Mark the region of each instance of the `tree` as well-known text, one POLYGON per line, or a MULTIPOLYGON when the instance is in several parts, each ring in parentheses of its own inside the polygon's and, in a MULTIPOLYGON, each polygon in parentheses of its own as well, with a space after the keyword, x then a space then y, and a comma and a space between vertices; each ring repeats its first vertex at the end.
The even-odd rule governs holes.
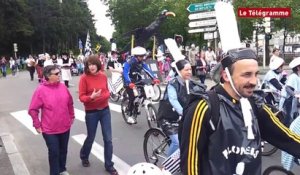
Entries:
POLYGON ((92 14, 85 1, 79 0, 67 0, 60 4, 58 0, 11 0, 7 1, 0 1, 0 55, 13 55, 12 43, 18 43, 19 50, 19 54, 23 55, 45 53, 43 52, 54 53, 59 53, 72 50, 75 53, 79 53, 78 44, 79 39, 85 42, 87 31, 90 31, 92 46, 96 46, 96 43, 109 43, 105 38, 97 36, 92 14))

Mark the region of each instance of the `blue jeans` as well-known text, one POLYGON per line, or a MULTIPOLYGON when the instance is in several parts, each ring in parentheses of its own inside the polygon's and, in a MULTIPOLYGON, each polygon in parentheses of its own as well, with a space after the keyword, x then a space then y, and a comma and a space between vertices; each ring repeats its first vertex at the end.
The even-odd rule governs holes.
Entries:
POLYGON ((87 137, 85 140, 80 152, 80 158, 83 160, 88 160, 95 137, 97 129, 98 123, 99 121, 101 125, 101 126, 104 144, 104 150, 105 168, 108 169, 112 168, 114 164, 112 161, 113 150, 112 139, 111 117, 109 106, 104 109, 91 112, 87 112, 85 117, 87 130, 87 137))
POLYGON ((48 148, 48 155, 50 170, 50 175, 60 175, 58 174, 66 170, 66 165, 67 153, 70 130, 67 131, 67 132, 59 134, 47 134, 43 133, 43 137, 45 141, 48 148))
POLYGON ((6 65, 2 65, 1 68, 1 70, 3 77, 6 77, 6 65))
POLYGON ((169 156, 173 154, 179 147, 179 143, 178 134, 172 134, 174 135, 169 135, 170 139, 171 139, 171 143, 169 148, 168 151, 167 156, 169 156))

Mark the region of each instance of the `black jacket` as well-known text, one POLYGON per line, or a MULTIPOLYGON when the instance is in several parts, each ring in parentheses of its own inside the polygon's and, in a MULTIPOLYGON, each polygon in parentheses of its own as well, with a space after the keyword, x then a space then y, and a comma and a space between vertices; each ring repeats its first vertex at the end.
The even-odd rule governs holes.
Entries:
POLYGON ((261 145, 260 147, 261 138, 267 141, 273 145, 299 158, 300 156, 300 137, 290 132, 278 119, 265 104, 252 106, 254 117, 252 122, 255 140, 248 140, 246 136, 247 131, 244 124, 240 103, 229 96, 222 86, 218 86, 215 88, 220 100, 220 115, 217 124, 211 124, 210 110, 214 104, 209 104, 204 95, 195 95, 191 97, 191 101, 184 112, 184 119, 181 143, 180 147, 181 153, 181 168, 184 175, 220 175, 237 174, 237 166, 244 167, 243 175, 261 175, 261 145))

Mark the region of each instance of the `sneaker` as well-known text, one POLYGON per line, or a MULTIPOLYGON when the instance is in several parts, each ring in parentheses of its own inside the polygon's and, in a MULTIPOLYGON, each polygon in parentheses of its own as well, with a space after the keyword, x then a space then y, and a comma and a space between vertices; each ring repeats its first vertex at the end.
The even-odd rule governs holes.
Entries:
POLYGON ((90 167, 90 163, 89 160, 85 159, 86 160, 82 160, 82 166, 85 167, 90 167))
POLYGON ((135 123, 135 121, 133 117, 128 117, 127 120, 128 123, 133 124, 135 123))
POLYGON ((117 171, 114 167, 112 167, 108 169, 105 170, 111 174, 109 175, 119 175, 119 173, 117 171))
POLYGON ((59 174, 61 175, 71 175, 66 171, 64 171, 59 174))

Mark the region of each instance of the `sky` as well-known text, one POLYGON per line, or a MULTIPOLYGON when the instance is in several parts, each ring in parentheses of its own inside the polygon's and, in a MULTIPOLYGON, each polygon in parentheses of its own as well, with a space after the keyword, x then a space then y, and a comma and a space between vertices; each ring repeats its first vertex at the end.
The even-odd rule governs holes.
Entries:
POLYGON ((109 8, 103 4, 100 0, 87 0, 88 6, 94 16, 95 21, 95 25, 97 32, 97 34, 105 37, 108 41, 112 38, 112 34, 114 30, 114 26, 112 26, 111 21, 108 17, 105 16, 106 12, 106 10, 109 8))

